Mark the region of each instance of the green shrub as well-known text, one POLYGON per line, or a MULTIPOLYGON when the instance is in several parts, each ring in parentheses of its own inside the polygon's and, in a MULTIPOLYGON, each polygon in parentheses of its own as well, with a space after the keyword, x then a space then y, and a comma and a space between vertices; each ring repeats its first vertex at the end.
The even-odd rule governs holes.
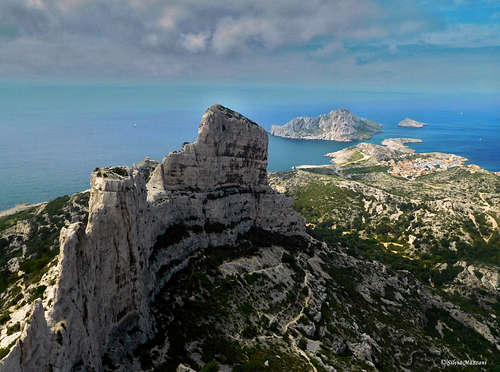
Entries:
POLYGON ((4 358, 6 356, 7 356, 10 350, 10 348, 0 348, 0 360, 4 358))
POLYGON ((12 326, 7 328, 7 335, 11 335, 12 334, 20 331, 20 323, 18 322, 12 326))
POLYGON ((7 216, 0 218, 0 231, 4 230, 10 227, 15 225, 18 221, 28 219, 32 216, 34 211, 36 207, 32 207, 23 211, 7 216))
POLYGON ((5 348, 0 348, 0 360, 7 356, 11 349, 14 345, 16 341, 14 341, 5 348))
POLYGON ((307 348, 307 340, 303 337, 301 337, 298 343, 298 347, 303 350, 306 350, 307 348))
POLYGON ((47 287, 45 285, 41 285, 31 290, 29 301, 32 302, 38 298, 42 298, 45 291, 47 287))
POLYGON ((0 325, 2 325, 6 323, 6 322, 10 320, 10 314, 8 312, 4 312, 0 314, 0 325))
POLYGON ((84 207, 87 207, 89 203, 90 194, 89 192, 86 192, 78 194, 74 201, 77 204, 84 207))
POLYGON ((9 242, 8 240, 4 238, 0 238, 0 252, 5 248, 9 247, 9 242))
POLYGON ((64 195, 66 196, 59 197, 49 202, 46 206, 44 210, 44 212, 51 216, 58 214, 61 214, 62 212, 63 207, 68 203, 70 197, 68 195, 64 195))
POLYGON ((23 294, 22 293, 18 293, 20 294, 15 295, 9 303, 8 306, 14 306, 18 304, 23 298, 23 294))
POLYGON ((48 255, 42 255, 42 257, 29 259, 22 263, 20 265, 21 270, 28 274, 33 273, 40 271, 43 267, 49 263, 53 257, 52 257, 48 255))
POLYGON ((206 364, 205 365, 201 370, 201 372, 219 372, 219 368, 218 363, 214 360, 212 360, 212 361, 206 364))
POLYGON ((114 167, 110 169, 110 171, 116 174, 121 176, 126 177, 128 176, 128 172, 125 168, 119 167, 114 167))

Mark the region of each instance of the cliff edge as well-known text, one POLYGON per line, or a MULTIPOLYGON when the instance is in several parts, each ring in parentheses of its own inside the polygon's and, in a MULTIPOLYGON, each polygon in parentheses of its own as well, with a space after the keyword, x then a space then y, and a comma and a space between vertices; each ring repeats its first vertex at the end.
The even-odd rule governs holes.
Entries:
POLYGON ((185 145, 183 150, 169 154, 161 163, 145 162, 133 166, 96 169, 91 176, 88 224, 74 223, 61 230, 60 249, 57 266, 48 272, 53 276, 52 285, 48 285, 43 300, 34 301, 29 318, 21 327, 20 336, 8 354, 0 363, 0 371, 38 371, 103 370, 103 361, 117 358, 148 340, 154 332, 151 304, 158 291, 179 270, 187 266, 192 254, 201 249, 235 245, 240 237, 255 229, 290 236, 307 237, 303 218, 293 211, 291 199, 279 194, 268 186, 266 173, 268 140, 266 132, 254 122, 220 105, 214 105, 203 114, 196 142, 185 145))

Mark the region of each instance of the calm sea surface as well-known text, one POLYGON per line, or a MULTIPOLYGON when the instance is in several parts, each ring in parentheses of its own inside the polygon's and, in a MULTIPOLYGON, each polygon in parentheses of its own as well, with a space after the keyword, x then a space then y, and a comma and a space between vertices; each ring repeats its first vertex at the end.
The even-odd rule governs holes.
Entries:
MULTIPOLYGON (((382 123, 384 132, 374 136, 370 142, 379 143, 386 137, 411 137, 423 139, 424 143, 411 145, 419 152, 434 151, 449 152, 468 157, 471 162, 493 171, 500 171, 500 97, 491 95, 473 96, 438 96, 357 92, 348 94, 321 89, 295 90, 284 87, 262 88, 110 85, 91 85, 6 83, 0 85, 0 211, 21 203, 32 203, 83 190, 88 188, 90 172, 96 167, 112 165, 130 165, 148 156, 159 161, 171 151, 180 149, 183 142, 195 140, 200 119, 204 110, 213 103, 220 103, 244 114, 268 129, 274 124, 281 124, 299 115, 316 115, 341 107, 346 107, 358 115, 382 123), (406 116, 429 123, 427 127, 418 129, 397 127, 397 123, 406 116)), ((269 136, 269 171, 285 170, 300 164, 326 164, 330 160, 323 155, 355 144, 321 141, 288 140, 269 136)))

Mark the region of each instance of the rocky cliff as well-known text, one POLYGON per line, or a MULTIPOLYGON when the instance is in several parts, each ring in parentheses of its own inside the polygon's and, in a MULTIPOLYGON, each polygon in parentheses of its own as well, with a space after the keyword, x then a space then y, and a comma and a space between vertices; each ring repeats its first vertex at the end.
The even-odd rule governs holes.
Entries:
POLYGON ((270 133, 276 136, 288 138, 303 139, 315 139, 339 141, 347 142, 352 141, 369 139, 373 134, 381 131, 381 125, 372 121, 358 117, 352 113, 345 109, 334 110, 327 114, 323 114, 316 117, 298 117, 281 126, 273 125, 270 133))
POLYGON ((214 105, 204 113, 196 142, 185 145, 182 151, 169 154, 161 163, 144 162, 133 166, 98 169, 92 173, 88 218, 88 223, 76 222, 62 229, 60 236, 60 251, 57 262, 45 275, 45 294, 35 301, 16 335, 17 340, 7 356, 0 363, 0 371, 38 371, 103 370, 106 362, 111 363, 148 340, 154 332, 155 324, 151 314, 151 304, 158 291, 179 270, 185 267, 195 252, 213 247, 236 246, 239 238, 255 229, 285 236, 306 236, 303 218, 291 209, 292 201, 274 191, 267 185, 267 134, 256 123, 220 105, 214 105))

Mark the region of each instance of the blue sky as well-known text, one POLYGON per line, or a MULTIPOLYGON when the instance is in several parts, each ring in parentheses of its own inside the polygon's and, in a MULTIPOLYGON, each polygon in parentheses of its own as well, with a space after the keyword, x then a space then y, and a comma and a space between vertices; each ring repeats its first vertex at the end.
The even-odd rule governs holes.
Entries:
POLYGON ((94 81, 194 84, 218 84, 329 87, 350 90, 424 92, 500 92, 500 1, 486 0, 309 0, 260 0, 246 1, 210 0, 1 0, 0 5, 0 80, 89 82, 94 81))

